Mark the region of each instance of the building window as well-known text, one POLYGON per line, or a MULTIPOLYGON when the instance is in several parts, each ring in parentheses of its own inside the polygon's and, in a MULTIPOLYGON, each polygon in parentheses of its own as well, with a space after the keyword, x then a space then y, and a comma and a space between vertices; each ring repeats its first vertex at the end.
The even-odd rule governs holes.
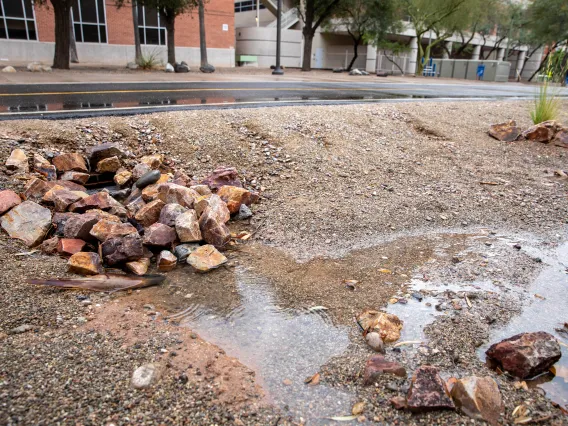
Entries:
POLYGON ((0 39, 36 40, 37 40, 37 34, 32 0, 0 0, 0 39))
POLYGON ((104 0, 74 0, 72 8, 74 36, 77 42, 102 43, 107 43, 106 22, 105 4, 104 0))
POLYGON ((160 15, 156 9, 148 8, 138 5, 138 18, 140 38, 140 43, 148 45, 166 45, 166 28, 162 25, 160 15))
MULTIPOLYGON (((261 0, 249 0, 245 1, 235 2, 234 7, 234 11, 237 12, 241 12, 252 11, 257 9, 257 4, 256 2, 261 0)), ((266 9, 265 5, 261 3, 259 6, 259 9, 266 9)))

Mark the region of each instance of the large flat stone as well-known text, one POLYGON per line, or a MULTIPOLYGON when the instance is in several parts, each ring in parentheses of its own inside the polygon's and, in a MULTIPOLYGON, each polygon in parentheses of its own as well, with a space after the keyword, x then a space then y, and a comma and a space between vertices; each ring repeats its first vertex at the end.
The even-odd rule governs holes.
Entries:
POLYGON ((13 208, 2 217, 1 224, 2 228, 9 234, 11 238, 16 238, 21 240, 27 245, 31 247, 41 243, 45 237, 51 226, 51 211, 32 201, 26 201, 13 208))

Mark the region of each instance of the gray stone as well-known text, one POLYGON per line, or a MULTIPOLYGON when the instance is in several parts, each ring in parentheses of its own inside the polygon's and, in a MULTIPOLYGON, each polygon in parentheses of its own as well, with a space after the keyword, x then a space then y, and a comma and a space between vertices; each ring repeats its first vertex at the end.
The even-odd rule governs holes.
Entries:
POLYGON ((21 239, 27 245, 31 247, 41 243, 51 226, 51 211, 32 201, 26 201, 13 208, 2 217, 1 224, 2 228, 13 238, 21 239))
POLYGON ((384 343, 379 333, 375 332, 369 332, 365 337, 365 339, 369 347, 375 351, 384 354, 385 352, 384 343))
POLYGON ((174 71, 177 73, 188 73, 190 70, 189 66, 185 63, 183 62, 181 63, 175 63, 174 66, 174 71))
POLYGON ((8 331, 8 334, 19 334, 24 333, 33 329, 33 326, 32 326, 28 324, 23 324, 8 331))
POLYGON ((126 66, 127 69, 135 70, 139 67, 137 63, 133 62, 128 62, 126 66))
POLYGON ((215 72, 215 67, 212 65, 207 63, 199 68, 201 72, 206 73, 211 73, 215 72))
POLYGON ((140 189, 142 189, 150 185, 155 183, 160 179, 161 175, 160 171, 158 170, 152 170, 144 174, 136 181, 135 186, 140 189))
POLYGON ((200 247, 200 245, 198 244, 180 244, 175 247, 174 252, 177 258, 180 263, 186 261, 188 256, 194 251, 200 247))
POLYGON ((249 207, 244 204, 241 204, 239 211, 235 216, 235 220, 244 220, 249 218, 253 216, 253 214, 249 207))

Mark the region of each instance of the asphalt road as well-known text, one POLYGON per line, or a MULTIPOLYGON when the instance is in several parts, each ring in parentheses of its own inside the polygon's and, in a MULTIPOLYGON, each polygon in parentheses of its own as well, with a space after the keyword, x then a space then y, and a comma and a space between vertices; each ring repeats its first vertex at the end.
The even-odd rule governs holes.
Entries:
MULTIPOLYGON (((530 99, 536 94, 536 87, 516 84, 477 83, 473 82, 445 84, 419 82, 415 83, 390 83, 382 80, 375 82, 206 82, 182 83, 145 82, 129 83, 79 83, 20 84, 0 85, 0 119, 35 118, 65 118, 85 116, 131 114, 180 109, 274 106, 299 104, 352 103, 390 101, 461 99, 495 99, 499 98, 530 99)), ((558 94, 568 97, 568 89, 561 89, 558 94)))

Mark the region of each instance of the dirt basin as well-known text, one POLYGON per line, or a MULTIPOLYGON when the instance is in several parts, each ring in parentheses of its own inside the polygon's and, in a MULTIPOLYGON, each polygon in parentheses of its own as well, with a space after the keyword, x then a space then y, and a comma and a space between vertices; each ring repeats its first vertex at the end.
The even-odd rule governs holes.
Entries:
MULTIPOLYGON (((30 287, 22 279, 65 276, 65 260, 34 253, 4 234, 0 238, 0 340, 0 421, 4 423, 158 424, 162 423, 219 424, 331 424, 330 417, 350 415, 353 403, 366 403, 360 422, 396 424, 451 424, 470 421, 455 411, 413 415, 390 408, 389 397, 405 394, 410 380, 387 377, 375 386, 363 386, 362 369, 370 352, 353 317, 365 308, 383 309, 400 316, 404 323, 401 346, 387 345, 387 358, 403 363, 409 373, 422 364, 437 365, 444 378, 488 374, 498 382, 504 401, 502 424, 513 424, 513 411, 519 404, 529 405, 534 421, 563 425, 566 392, 541 385, 526 390, 484 366, 479 350, 515 329, 540 327, 552 333, 567 320, 541 283, 550 273, 562 284, 568 182, 553 172, 566 166, 566 153, 562 148, 528 142, 501 143, 488 137, 488 125, 514 118, 522 126, 528 126, 528 104, 511 102, 347 106, 169 113, 146 116, 89 120, 8 122, 1 129, 3 160, 14 147, 73 151, 107 140, 120 141, 137 155, 159 152, 169 155, 194 175, 204 175, 218 165, 233 165, 264 195, 252 219, 232 226, 255 233, 253 239, 228 251, 229 264, 209 274, 198 275, 185 266, 170 273, 164 285, 123 294, 95 294, 30 287), (131 389, 130 378, 135 368, 149 362, 158 363, 164 371, 161 379, 147 391, 131 389), (303 380, 320 372, 320 384, 309 387, 303 380), (11 334, 13 328, 29 324, 27 332, 11 334), (356 280, 354 287, 346 286, 344 280, 356 280), (557 313, 545 319, 544 309, 557 313)), ((0 187, 20 189, 21 184, 7 174, 0 174, 0 187)), ((563 363, 556 373, 563 380, 563 363)))

